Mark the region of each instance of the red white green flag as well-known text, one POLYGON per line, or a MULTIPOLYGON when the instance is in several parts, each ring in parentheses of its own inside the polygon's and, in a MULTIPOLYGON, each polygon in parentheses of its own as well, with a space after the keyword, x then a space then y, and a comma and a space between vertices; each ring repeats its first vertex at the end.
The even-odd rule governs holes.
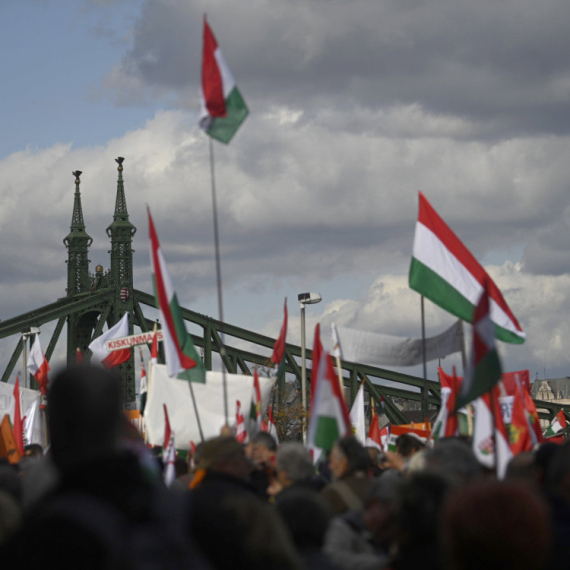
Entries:
POLYGON ((410 287, 445 310, 467 322, 471 322, 474 309, 481 295, 485 281, 488 281, 488 288, 490 299, 490 314, 492 322, 496 325, 496 337, 505 342, 519 344, 525 341, 526 335, 508 306, 498 288, 472 254, 439 216, 420 191, 419 198, 419 214, 415 231, 412 260, 409 275, 409 283, 410 287))
POLYGON ((368 434, 365 446, 368 447, 373 447, 384 452, 388 451, 388 443, 390 435, 390 427, 387 425, 380 429, 379 424, 379 419, 378 415, 374 413, 371 420, 368 434))
POLYGON ((310 399, 311 403, 313 403, 316 384, 316 380, 318 375, 319 364, 323 350, 323 347, 320 338, 320 324, 316 323, 312 353, 311 383, 310 386, 310 399))
POLYGON ((141 363, 141 376, 139 394, 140 392, 140 411, 141 415, 144 415, 144 411, 146 404, 148 390, 147 377, 144 363, 144 359, 142 353, 142 349, 139 348, 141 363))
POLYGON ((544 435, 547 438, 557 435, 561 431, 566 428, 566 419, 563 410, 560 410, 551 423, 547 429, 544 435))
POLYGON ((470 361, 456 401, 455 410, 459 409, 488 392, 500 381, 502 372, 501 366, 495 344, 495 332, 496 328, 490 317, 490 299, 488 291, 488 281, 484 281, 483 291, 475 311, 473 322, 473 347, 470 357, 470 361))
POLYGON ((177 298, 160 246, 151 214, 149 208, 148 212, 149 224, 151 265, 154 276, 155 297, 159 311, 163 334, 163 345, 165 353, 166 364, 169 376, 195 382, 205 383, 206 377, 204 364, 195 349, 191 337, 187 332, 177 298))
POLYGON ((313 462, 317 462, 321 456, 332 448, 337 439, 351 434, 352 429, 347 408, 340 390, 338 379, 334 369, 330 355, 324 349, 319 363, 313 400, 311 404, 308 435, 308 445, 313 454, 313 462))
POLYGON ((209 136, 226 144, 230 141, 248 114, 248 109, 230 70, 207 21, 204 18, 204 24, 201 101, 201 109, 199 123, 209 136))

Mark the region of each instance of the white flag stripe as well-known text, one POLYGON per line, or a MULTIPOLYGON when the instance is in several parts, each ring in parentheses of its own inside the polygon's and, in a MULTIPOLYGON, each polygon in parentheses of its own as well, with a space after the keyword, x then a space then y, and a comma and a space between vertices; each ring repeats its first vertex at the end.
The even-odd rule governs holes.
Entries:
POLYGON ((214 52, 214 56, 218 65, 218 66, 222 80, 222 84, 224 99, 227 99, 231 92, 235 86, 235 81, 233 76, 228 66, 224 56, 221 50, 218 46, 214 52))
POLYGON ((364 387, 362 383, 358 391, 349 415, 355 437, 364 445, 367 437, 365 425, 364 398, 364 387))
POLYGON ((92 341, 89 348, 95 357, 101 362, 107 358, 111 352, 106 347, 106 343, 109 339, 114 338, 124 337, 129 335, 129 314, 127 311, 118 323, 117 323, 107 331, 92 341))

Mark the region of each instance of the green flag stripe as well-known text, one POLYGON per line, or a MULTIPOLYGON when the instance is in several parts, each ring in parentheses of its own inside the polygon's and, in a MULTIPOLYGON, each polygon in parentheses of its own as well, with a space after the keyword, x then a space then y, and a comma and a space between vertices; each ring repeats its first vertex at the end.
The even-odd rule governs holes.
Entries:
MULTIPOLYGON (((409 276, 409 284, 411 288, 430 300, 435 304, 459 318, 468 322, 472 322, 475 306, 446 281, 431 269, 414 258, 412 259, 409 276)), ((525 339, 506 329, 495 324, 496 338, 504 342, 515 344, 523 344, 525 339)))
POLYGON ((498 355, 496 350, 491 350, 485 354, 477 364, 474 372, 474 376, 470 391, 464 395, 459 394, 456 402, 455 409, 459 409, 488 392, 490 392, 501 378, 501 367, 498 355))
POLYGON ((226 100, 226 108, 227 116, 213 119, 207 131, 210 136, 226 144, 230 142, 231 139, 247 116, 249 112, 245 102, 238 89, 235 86, 226 100))

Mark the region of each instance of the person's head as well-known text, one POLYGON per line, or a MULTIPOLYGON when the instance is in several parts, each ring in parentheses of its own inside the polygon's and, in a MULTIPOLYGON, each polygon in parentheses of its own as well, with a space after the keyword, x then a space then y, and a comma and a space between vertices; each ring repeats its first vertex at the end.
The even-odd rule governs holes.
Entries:
POLYGON ((482 469, 473 452, 470 445, 464 440, 457 438, 450 437, 437 440, 433 448, 429 449, 425 452, 425 470, 447 478, 455 485, 460 485, 475 478, 481 474, 482 469))
POLYGON ((247 479, 252 470, 251 462, 246 458, 244 448, 233 436, 220 436, 204 442, 201 448, 201 457, 198 467, 209 471, 223 473, 241 479, 247 479))
POLYGON ((293 489, 282 499, 277 502, 277 506, 296 546, 300 552, 316 550, 321 550, 323 546, 326 532, 331 518, 331 514, 327 505, 317 492, 306 489, 293 489))
POLYGON ((539 481, 539 471, 534 462, 534 452, 523 452, 514 456, 510 461, 507 467, 506 474, 506 481, 513 481, 524 482, 538 487, 539 481))
POLYGON ((366 447, 366 450, 369 456, 371 464, 374 466, 378 466, 378 460, 380 455, 380 451, 378 448, 374 447, 366 447))
POLYGON ((376 540, 384 547, 388 547, 394 538, 395 530, 395 523, 397 510, 396 507, 398 497, 399 489, 403 482, 403 478, 399 471, 389 469, 373 480, 364 501, 365 509, 363 516, 363 521, 366 526, 373 534, 376 540))
POLYGON ((525 568, 525 570, 538 570, 545 567, 548 560, 551 539, 550 518, 547 508, 540 496, 528 484, 482 480, 462 487, 451 493, 443 509, 440 535, 448 567, 457 570, 502 570, 508 568, 525 568))
POLYGON ((350 473, 366 470, 370 465, 370 460, 367 451, 357 439, 353 436, 349 436, 337 440, 331 451, 329 458, 329 465, 334 479, 338 479, 350 473))
POLYGON ((259 465, 264 464, 268 464, 273 461, 277 448, 277 444, 275 438, 267 432, 259 432, 254 435, 251 441, 252 445, 251 448, 251 456, 255 464, 259 465))
POLYGON ((397 501, 397 541, 399 550, 403 551, 432 546, 436 543, 438 523, 443 503, 450 486, 446 479, 434 474, 418 472, 414 474, 400 486, 397 501))
POLYGON ((276 456, 276 465, 277 477, 283 488, 285 488, 297 482, 311 479, 314 474, 313 462, 310 454, 306 448, 301 444, 297 442, 289 442, 281 445, 278 450, 276 456))
POLYGON ((400 435, 396 441, 396 449, 399 454, 406 458, 409 458, 416 453, 424 449, 425 445, 419 438, 418 436, 412 433, 406 433, 401 435, 400 435))
POLYGON ((41 458, 43 455, 43 450, 42 446, 36 443, 32 443, 34 444, 25 445, 24 448, 24 456, 27 457, 41 458))
POLYGON ((57 373, 50 385, 48 397, 48 426, 51 437, 51 454, 54 463, 61 471, 65 471, 87 461, 110 455, 118 451, 120 446, 121 429, 125 420, 122 411, 122 398, 119 378, 114 374, 100 367, 82 365, 69 367, 57 373))
POLYGON ((548 463, 546 475, 546 489, 551 493, 556 495, 562 499, 568 504, 570 504, 570 442, 567 442, 557 448, 553 454, 551 459, 548 463))

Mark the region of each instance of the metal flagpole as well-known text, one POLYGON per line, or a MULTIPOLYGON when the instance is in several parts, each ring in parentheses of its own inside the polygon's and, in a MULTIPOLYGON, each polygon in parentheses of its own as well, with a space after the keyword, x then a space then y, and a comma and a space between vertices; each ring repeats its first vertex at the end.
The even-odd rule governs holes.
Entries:
POLYGON ((425 422, 429 421, 428 418, 429 410, 427 378, 426 346, 425 327, 424 302, 424 297, 422 294, 421 299, 421 316, 422 338, 423 367, 423 375, 422 398, 421 402, 422 414, 425 422))
POLYGON ((219 314, 220 328, 219 332, 221 341, 220 354, 222 358, 222 366, 223 388, 224 406, 225 424, 229 426, 228 419, 229 416, 228 411, 227 382, 225 366, 223 360, 225 354, 223 324, 224 326, 223 306, 222 283, 219 237, 217 206, 215 178, 214 157, 213 140, 209 136, 209 146, 211 178, 212 199, 213 207, 213 219, 215 247, 216 272, 217 282, 218 308, 219 314))

